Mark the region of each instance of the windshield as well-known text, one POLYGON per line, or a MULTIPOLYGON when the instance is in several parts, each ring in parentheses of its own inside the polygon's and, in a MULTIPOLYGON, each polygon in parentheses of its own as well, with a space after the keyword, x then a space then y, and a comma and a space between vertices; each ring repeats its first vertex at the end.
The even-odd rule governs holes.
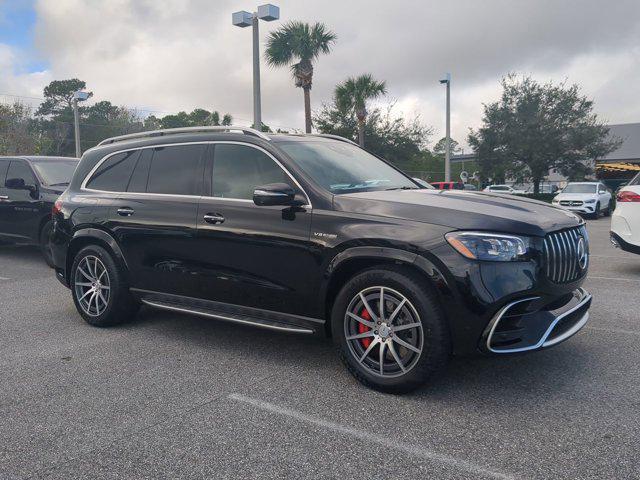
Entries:
POLYGON ((587 184, 568 184, 563 191, 563 193, 595 193, 597 185, 587 184))
POLYGON ((33 166, 45 184, 50 186, 59 185, 66 185, 69 183, 78 164, 77 161, 63 161, 33 162, 33 166))
POLYGON ((363 191, 398 189, 417 189, 417 185, 407 177, 382 161, 359 147, 344 142, 332 141, 298 141, 280 143, 279 145, 305 173, 309 175, 314 181, 334 194, 340 194, 363 191))

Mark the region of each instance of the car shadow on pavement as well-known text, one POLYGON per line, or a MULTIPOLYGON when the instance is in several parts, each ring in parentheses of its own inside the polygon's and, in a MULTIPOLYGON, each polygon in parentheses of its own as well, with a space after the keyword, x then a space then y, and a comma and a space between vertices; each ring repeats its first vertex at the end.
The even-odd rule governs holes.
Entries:
MULTIPOLYGON (((293 371, 310 378, 325 377, 344 384, 346 390, 364 388, 353 379, 342 365, 330 339, 320 334, 310 335, 288 334, 220 321, 143 308, 135 322, 123 328, 140 329, 151 329, 165 341, 187 345, 192 349, 198 350, 206 357, 210 350, 212 357, 219 354, 237 356, 250 364, 259 364, 276 372, 293 371)), ((475 356, 471 357, 453 358, 445 371, 408 396, 418 401, 431 402, 435 400, 449 401, 471 397, 484 397, 483 402, 504 398, 526 398, 537 399, 543 394, 545 398, 540 403, 552 402, 554 397, 563 396, 572 390, 571 385, 591 382, 593 371, 589 372, 586 367, 590 363, 589 352, 569 341, 551 350, 511 356, 499 357, 475 356)), ((519 405, 515 404, 511 407, 517 409, 519 405)))

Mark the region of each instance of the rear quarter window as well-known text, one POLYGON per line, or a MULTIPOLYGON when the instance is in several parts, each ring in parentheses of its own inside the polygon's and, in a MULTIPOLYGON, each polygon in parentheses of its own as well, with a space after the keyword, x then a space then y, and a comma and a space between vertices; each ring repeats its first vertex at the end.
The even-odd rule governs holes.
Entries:
POLYGON ((141 151, 131 151, 116 154, 110 157, 101 164, 93 174, 87 183, 86 188, 96 190, 118 192, 122 192, 126 191, 131 175, 136 164, 137 159, 141 151))

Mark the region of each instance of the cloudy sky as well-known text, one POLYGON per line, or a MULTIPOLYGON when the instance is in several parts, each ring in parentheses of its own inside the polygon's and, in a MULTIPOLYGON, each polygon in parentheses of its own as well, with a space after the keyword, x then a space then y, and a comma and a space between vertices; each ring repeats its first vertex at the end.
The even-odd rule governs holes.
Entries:
MULTIPOLYGON (((261 41, 284 21, 292 19, 324 23, 339 36, 332 53, 317 61, 312 92, 312 109, 330 100, 335 84, 350 75, 368 72, 388 83, 387 101, 396 101, 395 113, 409 117, 419 115, 423 123, 435 128, 434 142, 444 130, 444 91, 437 81, 445 71, 452 72, 452 136, 464 142, 469 128, 480 123, 483 103, 498 98, 500 77, 510 72, 529 74, 540 80, 579 82, 586 94, 595 100, 596 111, 611 123, 640 122, 640 0, 483 0, 386 0, 278 0, 282 20, 269 23, 261 22, 261 41)), ((19 96, 35 104, 50 80, 76 77, 85 80, 96 101, 104 99, 160 115, 200 107, 232 113, 239 125, 252 123, 251 75, 251 31, 231 26, 231 12, 251 9, 258 4, 240 0, 0 0, 0 102, 19 96)), ((302 90, 294 88, 288 69, 273 70, 262 63, 263 121, 272 126, 303 129, 302 90)))

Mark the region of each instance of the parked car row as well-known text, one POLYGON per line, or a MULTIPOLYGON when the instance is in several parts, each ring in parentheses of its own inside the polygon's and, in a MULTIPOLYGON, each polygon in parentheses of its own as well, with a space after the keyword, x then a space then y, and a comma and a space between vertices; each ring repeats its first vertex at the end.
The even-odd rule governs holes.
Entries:
POLYGON ((613 245, 626 251, 633 253, 640 254, 640 173, 638 173, 629 183, 618 191, 617 197, 616 208, 613 213, 611 225, 611 240, 613 245))

